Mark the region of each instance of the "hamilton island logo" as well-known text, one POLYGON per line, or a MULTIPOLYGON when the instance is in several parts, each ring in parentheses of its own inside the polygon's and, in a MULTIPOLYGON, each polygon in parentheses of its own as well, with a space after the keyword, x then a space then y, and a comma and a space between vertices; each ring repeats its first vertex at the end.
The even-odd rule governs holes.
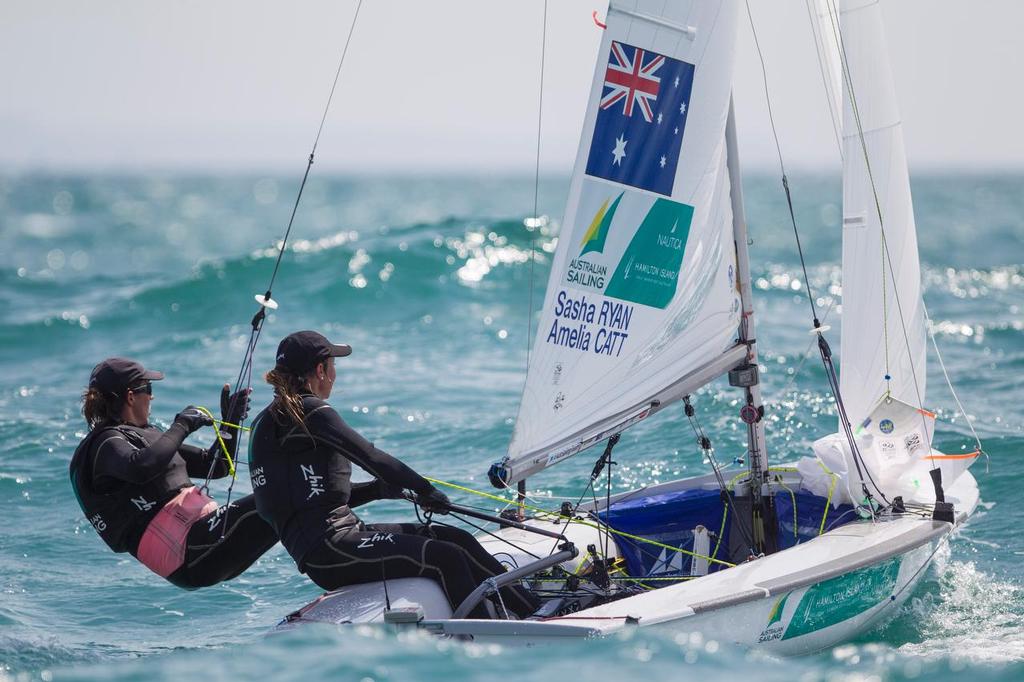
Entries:
POLYGON ((891 434, 894 430, 894 423, 889 419, 884 419, 879 422, 879 428, 882 433, 887 434, 891 434))

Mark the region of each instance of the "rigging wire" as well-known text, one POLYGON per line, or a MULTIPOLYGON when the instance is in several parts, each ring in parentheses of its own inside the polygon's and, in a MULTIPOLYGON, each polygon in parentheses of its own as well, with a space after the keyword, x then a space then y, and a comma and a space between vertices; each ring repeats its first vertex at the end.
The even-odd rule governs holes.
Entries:
POLYGON ((826 97, 834 134, 840 158, 845 157, 842 143, 841 118, 842 112, 836 110, 834 96, 831 91, 834 85, 830 86, 824 55, 826 47, 825 48, 823 37, 818 29, 818 24, 813 16, 819 13, 811 7, 815 4, 815 0, 807 0, 806 4, 814 38, 819 67, 822 78, 823 87, 826 97))
MULTIPOLYGON (((624 537, 639 542, 703 559, 707 559, 713 563, 732 568, 735 564, 704 555, 681 548, 672 546, 661 542, 615 529, 608 526, 607 532, 620 537, 624 537)), ((432 483, 470 493, 478 496, 507 504, 509 500, 489 493, 446 481, 425 477, 432 483)), ((537 514, 541 517, 554 518, 561 518, 560 513, 529 505, 524 505, 525 508, 537 514)), ((579 518, 572 518, 571 523, 599 530, 602 528, 599 524, 579 518)))
MULTIPOLYGON (((684 407, 684 412, 695 435, 698 443, 711 465, 722 495, 724 495, 723 504, 738 510, 738 506, 732 493, 725 481, 710 441, 700 424, 699 419, 688 395, 683 397, 684 407)), ((755 545, 752 536, 751 529, 746 528, 738 515, 737 525, 744 537, 748 550, 752 556, 756 556, 755 545)))
POLYGON ((528 372, 533 339, 532 324, 534 301, 536 248, 534 232, 540 229, 540 220, 538 216, 541 142, 544 84, 546 53, 546 41, 548 2, 545 0, 543 10, 540 74, 538 103, 534 185, 532 221, 528 227, 529 234, 530 262, 528 308, 528 322, 526 366, 528 372))
POLYGON ((951 381, 934 333, 932 321, 927 308, 922 299, 922 305, 930 339, 944 377, 956 404, 961 413, 963 414, 973 436, 975 440, 977 450, 986 456, 986 461, 988 458, 988 453, 984 451, 981 441, 970 417, 964 408, 951 381))
MULTIPOLYGON (((238 400, 247 398, 247 393, 251 389, 254 354, 263 329, 267 308, 276 309, 277 305, 272 298, 272 288, 277 276, 307 180, 315 158, 316 151, 337 86, 345 59, 352 39, 363 0, 358 0, 340 57, 332 85, 296 197, 283 239, 279 242, 278 255, 265 294, 255 296, 260 307, 250 323, 251 332, 235 384, 233 395, 229 408, 229 415, 235 408, 238 400), (241 392, 244 386, 247 391, 244 397, 241 392)), ((220 539, 223 540, 230 508, 231 498, 236 477, 233 470, 226 497, 225 510, 222 521, 222 534, 220 539)), ((219 458, 213 458, 204 486, 208 485, 213 475, 215 467, 219 458)), ((239 421, 240 425, 244 423, 244 418, 239 421)))

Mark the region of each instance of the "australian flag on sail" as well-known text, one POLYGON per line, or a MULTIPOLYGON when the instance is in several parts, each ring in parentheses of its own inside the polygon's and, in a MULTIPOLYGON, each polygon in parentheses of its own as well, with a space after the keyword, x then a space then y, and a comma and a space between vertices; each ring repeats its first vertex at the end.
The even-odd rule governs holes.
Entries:
POLYGON ((666 195, 671 195, 688 111, 694 73, 694 65, 647 50, 612 40, 586 170, 586 174, 666 195))

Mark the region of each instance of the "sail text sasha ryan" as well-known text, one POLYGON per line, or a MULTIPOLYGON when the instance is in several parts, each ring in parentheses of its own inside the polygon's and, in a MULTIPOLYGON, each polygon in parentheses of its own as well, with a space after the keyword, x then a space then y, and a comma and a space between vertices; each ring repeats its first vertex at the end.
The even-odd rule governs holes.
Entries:
POLYGON ((628 332, 633 312, 634 306, 605 299, 599 305, 588 301, 585 295, 575 298, 565 290, 560 290, 556 298, 554 313, 555 317, 546 338, 545 342, 585 352, 616 357, 620 355, 629 336, 628 332))

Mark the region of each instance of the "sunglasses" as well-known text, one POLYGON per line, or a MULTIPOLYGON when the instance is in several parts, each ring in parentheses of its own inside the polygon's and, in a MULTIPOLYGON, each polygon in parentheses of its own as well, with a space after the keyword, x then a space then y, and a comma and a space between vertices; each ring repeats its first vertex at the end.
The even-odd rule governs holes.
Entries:
POLYGON ((144 384, 134 388, 129 389, 130 392, 138 394, 146 394, 152 396, 152 383, 148 382, 144 384))

